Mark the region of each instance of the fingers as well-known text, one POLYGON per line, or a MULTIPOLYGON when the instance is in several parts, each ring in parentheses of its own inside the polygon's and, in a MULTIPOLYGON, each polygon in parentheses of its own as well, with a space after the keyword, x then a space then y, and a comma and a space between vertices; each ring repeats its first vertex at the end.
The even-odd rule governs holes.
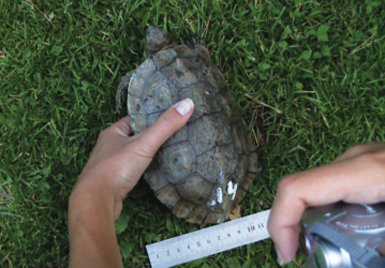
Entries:
POLYGON ((165 112, 149 127, 144 131, 138 135, 138 139, 136 140, 138 143, 138 147, 141 148, 142 154, 152 157, 163 143, 177 131, 185 125, 191 116, 193 112, 194 105, 191 99, 184 99, 174 105, 165 112))
POLYGON ((343 161, 351 158, 355 157, 364 153, 368 153, 377 151, 385 149, 385 143, 371 143, 367 144, 363 144, 354 146, 350 148, 345 152, 341 155, 336 158, 333 162, 343 161))
POLYGON ((130 121, 129 116, 127 116, 123 118, 116 122, 105 130, 105 131, 109 132, 116 133, 123 136, 130 136, 132 133, 132 131, 130 127, 130 121))
POLYGON ((357 168, 349 167, 346 162, 339 162, 288 176, 281 181, 279 185, 277 195, 273 205, 268 225, 272 240, 276 243, 279 252, 282 259, 283 263, 289 263, 294 257, 297 249, 298 241, 298 237, 297 228, 306 207, 323 205, 333 203, 345 199, 349 191, 358 191, 351 188, 363 186, 353 185, 355 183, 351 180, 353 174, 357 172, 357 168))
POLYGON ((353 203, 373 203, 381 201, 385 199, 384 190, 385 192, 385 150, 378 149, 383 146, 382 144, 375 151, 373 146, 366 147, 370 152, 361 150, 356 156, 320 167, 286 177, 280 182, 277 193, 270 216, 268 226, 271 237, 275 243, 282 259, 283 263, 289 263, 294 257, 297 249, 298 239, 297 227, 304 211, 309 206, 318 206, 343 201, 353 203))
MULTIPOLYGON (((339 192, 324 186, 330 184, 324 179, 322 179, 322 175, 328 171, 327 169, 323 170, 311 170, 288 176, 281 180, 275 200, 273 204, 268 224, 268 228, 272 239, 276 244, 282 263, 289 263, 294 258, 298 244, 298 237, 297 226, 301 219, 303 213, 307 206, 311 205, 324 204, 335 201, 339 197, 333 197, 329 195, 329 191, 333 191, 334 194, 339 192)), ((326 173, 324 178, 329 178, 326 173)))

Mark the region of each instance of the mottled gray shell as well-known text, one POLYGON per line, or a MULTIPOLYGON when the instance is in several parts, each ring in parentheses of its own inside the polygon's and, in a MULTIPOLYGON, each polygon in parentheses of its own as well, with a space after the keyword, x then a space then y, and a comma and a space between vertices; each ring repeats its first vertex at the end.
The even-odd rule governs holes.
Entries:
POLYGON ((184 45, 170 45, 153 54, 142 63, 137 69, 124 76, 119 90, 127 90, 127 104, 128 112, 131 118, 131 126, 134 133, 141 132, 155 121, 161 113, 178 101, 188 97, 193 100, 195 107, 194 113, 188 124, 167 141, 160 149, 148 170, 144 173, 144 178, 156 195, 159 200, 172 210, 175 215, 194 223, 217 223, 225 221, 233 207, 241 201, 257 173, 258 161, 255 146, 248 135, 246 126, 238 114, 237 109, 228 91, 225 80, 220 72, 210 59, 207 48, 201 44, 196 44, 191 47, 184 45))

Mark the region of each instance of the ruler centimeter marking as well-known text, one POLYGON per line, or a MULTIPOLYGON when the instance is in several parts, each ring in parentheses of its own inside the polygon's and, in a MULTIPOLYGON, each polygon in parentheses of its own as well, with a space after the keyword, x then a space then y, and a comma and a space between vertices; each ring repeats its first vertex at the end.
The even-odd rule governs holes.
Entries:
POLYGON ((271 210, 267 210, 234 220, 202 229, 189 233, 148 245, 146 247, 152 268, 158 268, 169 267, 188 262, 215 254, 238 247, 252 243, 269 238, 270 236, 267 230, 267 221, 271 210))

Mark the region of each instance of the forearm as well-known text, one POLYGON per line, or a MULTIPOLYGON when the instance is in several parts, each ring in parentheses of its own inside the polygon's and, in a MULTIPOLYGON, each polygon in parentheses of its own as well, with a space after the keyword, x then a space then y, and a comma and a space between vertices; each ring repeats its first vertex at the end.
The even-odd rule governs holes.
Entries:
POLYGON ((147 129, 136 135, 132 135, 130 127, 130 119, 126 117, 120 120, 101 132, 91 156, 83 170, 70 198, 68 219, 69 225, 70 247, 70 267, 123 267, 116 237, 114 221, 119 217, 122 207, 122 202, 138 181, 161 145, 178 130, 184 126, 193 113, 193 103, 189 98, 179 102, 166 111, 147 129))
POLYGON ((95 187, 76 187, 70 199, 69 206, 69 216, 70 254, 70 267, 122 267, 122 263, 118 245, 115 233, 114 214, 116 202, 108 192, 108 188, 93 186, 95 187))

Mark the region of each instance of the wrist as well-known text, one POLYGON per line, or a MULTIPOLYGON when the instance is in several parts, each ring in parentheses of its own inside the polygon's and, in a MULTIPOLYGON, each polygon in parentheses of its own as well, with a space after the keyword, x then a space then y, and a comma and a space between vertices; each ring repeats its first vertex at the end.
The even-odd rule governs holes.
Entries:
POLYGON ((91 179, 83 177, 84 178, 79 178, 79 180, 72 192, 70 197, 69 204, 69 220, 71 215, 86 215, 90 211, 98 210, 104 214, 104 217, 112 218, 113 220, 117 219, 116 214, 117 209, 121 208, 121 199, 115 194, 111 185, 106 185, 105 180, 99 179, 96 177, 91 179))
POLYGON ((115 234, 114 218, 114 210, 116 206, 116 201, 110 189, 99 184, 94 184, 83 181, 79 181, 72 193, 69 202, 68 220, 70 241, 70 267, 122 267, 121 263, 121 259, 115 234))

